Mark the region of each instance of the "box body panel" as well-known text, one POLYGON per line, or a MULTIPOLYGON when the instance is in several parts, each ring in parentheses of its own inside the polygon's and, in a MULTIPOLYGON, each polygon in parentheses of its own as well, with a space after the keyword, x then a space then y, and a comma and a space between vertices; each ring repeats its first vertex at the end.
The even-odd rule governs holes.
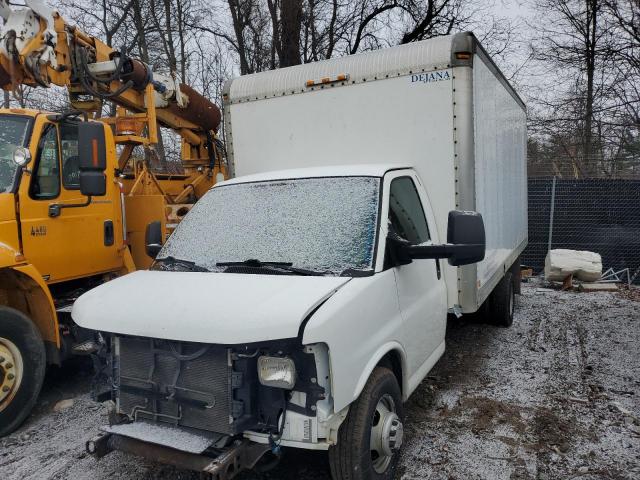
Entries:
POLYGON ((474 152, 476 210, 482 214, 485 221, 487 245, 485 260, 477 265, 477 275, 479 304, 483 301, 507 269, 511 266, 526 244, 527 236, 526 132, 526 113, 506 89, 484 61, 478 54, 473 69, 474 152))

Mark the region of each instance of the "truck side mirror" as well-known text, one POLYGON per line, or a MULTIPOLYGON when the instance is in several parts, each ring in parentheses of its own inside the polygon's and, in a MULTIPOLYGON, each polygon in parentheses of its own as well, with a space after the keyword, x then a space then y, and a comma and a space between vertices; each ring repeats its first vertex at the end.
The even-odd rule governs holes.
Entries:
POLYGON ((448 218, 447 243, 453 246, 453 253, 449 258, 449 265, 458 266, 476 263, 483 260, 485 256, 486 245, 485 230, 482 215, 476 212, 464 211, 450 211, 448 218))
POLYGON ((402 247, 411 259, 434 259, 447 258, 451 266, 459 266, 476 263, 484 259, 486 246, 484 223, 481 214, 476 212, 460 211, 450 211, 448 219, 447 243, 442 245, 407 245, 402 247))
POLYGON ((155 259, 162 248, 162 225, 160 221, 155 221, 149 223, 146 228, 145 235, 145 250, 147 255, 152 258, 155 259))
POLYGON ((78 148, 80 179, 80 190, 83 195, 88 196, 104 196, 106 193, 106 178, 105 174, 106 166, 106 141, 105 137, 104 124, 96 122, 83 122, 78 125, 78 148))

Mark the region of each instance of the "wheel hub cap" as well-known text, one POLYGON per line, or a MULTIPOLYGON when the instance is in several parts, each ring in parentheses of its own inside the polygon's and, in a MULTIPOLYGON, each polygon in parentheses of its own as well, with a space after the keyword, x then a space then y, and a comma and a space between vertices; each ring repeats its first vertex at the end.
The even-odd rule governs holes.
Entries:
POLYGON ((387 416, 383 429, 382 447, 386 455, 390 456, 401 449, 403 439, 403 426, 398 416, 394 413, 387 416))
POLYGON ((380 474, 384 473, 389 466, 393 457, 401 449, 404 434, 403 425, 399 417, 396 412, 396 407, 393 398, 389 395, 385 395, 379 400, 372 418, 370 445, 373 467, 376 472, 380 474))
POLYGON ((17 392, 22 380, 22 357, 18 349, 15 344, 7 339, 0 337, 0 411, 2 411, 11 401, 17 392))

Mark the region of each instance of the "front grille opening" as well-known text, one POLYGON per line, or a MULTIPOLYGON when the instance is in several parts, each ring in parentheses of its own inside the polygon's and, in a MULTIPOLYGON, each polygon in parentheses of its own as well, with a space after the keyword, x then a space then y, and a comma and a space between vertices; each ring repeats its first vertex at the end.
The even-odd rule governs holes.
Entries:
POLYGON ((113 391, 119 413, 126 415, 130 420, 151 422, 207 431, 231 437, 248 430, 270 433, 279 433, 279 419, 285 409, 312 416, 316 414, 314 406, 319 399, 324 398, 324 389, 317 385, 314 354, 305 353, 296 339, 230 347, 219 345, 124 336, 114 336, 112 347, 112 369, 113 391), (296 388, 306 393, 306 405, 292 405, 289 391, 261 385, 258 379, 257 358, 261 355, 287 355, 293 359, 298 372, 296 388))
POLYGON ((232 369, 228 349, 219 346, 152 339, 118 337, 118 373, 115 386, 119 394, 119 409, 134 419, 144 419, 227 434, 235 434, 234 423, 245 414, 244 410, 234 398, 231 381, 232 369))

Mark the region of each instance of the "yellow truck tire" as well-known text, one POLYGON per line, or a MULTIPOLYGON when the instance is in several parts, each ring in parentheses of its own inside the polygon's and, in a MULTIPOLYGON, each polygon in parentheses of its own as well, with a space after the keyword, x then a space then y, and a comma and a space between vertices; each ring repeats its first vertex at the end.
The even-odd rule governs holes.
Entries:
POLYGON ((14 309, 6 307, 0 307, 0 438, 16 430, 24 421, 30 413, 35 404, 43 383, 46 366, 46 353, 42 338, 38 330, 31 320, 22 313, 14 309))

